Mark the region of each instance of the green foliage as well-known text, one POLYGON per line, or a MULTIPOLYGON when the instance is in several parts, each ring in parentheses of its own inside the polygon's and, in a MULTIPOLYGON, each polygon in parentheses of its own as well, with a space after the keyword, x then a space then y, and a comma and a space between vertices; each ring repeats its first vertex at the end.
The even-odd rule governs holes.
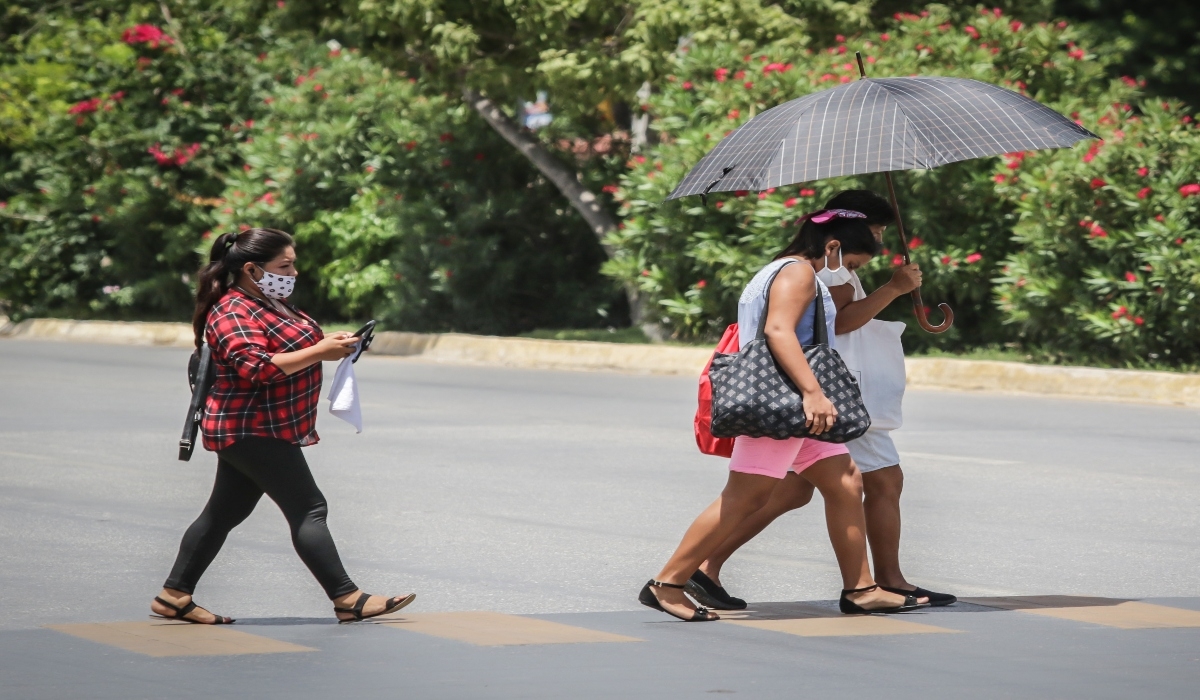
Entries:
POLYGON ((0 144, 0 293, 16 316, 51 313, 91 316, 179 317, 189 307, 189 273, 195 271, 194 241, 211 224, 207 202, 222 190, 223 172, 236 164, 238 132, 227 127, 255 111, 251 97, 260 83, 271 78, 255 68, 254 53, 265 36, 241 34, 245 16, 197 2, 187 5, 189 21, 167 24, 157 4, 127 4, 115 11, 98 2, 91 13, 28 14, 26 31, 8 36, 0 69, 0 88, 22 99, 3 101, 4 139, 0 144), (125 34, 136 25, 146 25, 142 35, 125 34))
MULTIPOLYGON (((1065 25, 1027 25, 994 13, 955 23, 947 10, 933 7, 926 16, 907 16, 886 32, 866 34, 820 51, 771 44, 749 53, 727 43, 699 46, 674 56, 672 72, 646 106, 654 117, 660 143, 644 155, 633 159, 617 193, 625 226, 609 239, 621 253, 604 268, 616 278, 633 281, 657 300, 676 337, 713 337, 736 316, 736 299, 751 274, 784 247, 797 230, 790 225, 800 213, 816 209, 835 192, 852 187, 882 188, 882 176, 832 179, 763 193, 712 194, 708 208, 695 199, 660 204, 684 173, 732 129, 772 105, 858 78, 853 52, 859 48, 867 55, 869 73, 876 76, 921 74, 966 77, 1007 85, 1065 112, 1129 98, 1131 87, 1104 79, 1104 65, 1075 46, 1075 30, 1065 25)), ((1008 339, 989 284, 1014 246, 1010 233, 1015 217, 1015 205, 998 193, 994 178, 997 159, 985 159, 896 175, 902 209, 914 246, 914 259, 925 270, 924 298, 929 302, 950 302, 959 318, 951 332, 936 337, 915 329, 905 336, 909 344, 953 347, 1008 339)), ((898 241, 884 237, 888 251, 863 272, 868 289, 887 281, 898 241)), ((904 300, 888 309, 893 318, 912 321, 904 300)))
POLYGON ((270 111, 247 127, 249 135, 238 151, 245 165, 229 176, 212 235, 240 226, 276 226, 297 233, 302 274, 314 282, 299 300, 328 317, 374 317, 407 329, 510 333, 542 326, 590 326, 605 322, 605 315, 619 314, 612 285, 597 274, 603 254, 597 242, 573 212, 544 204, 555 199, 555 191, 459 99, 424 95, 417 81, 334 44, 306 49, 299 46, 273 53, 267 62, 281 81, 260 97, 270 111))
POLYGON ((1058 154, 1039 153, 1010 159, 1011 169, 999 190, 1020 217, 1014 229, 1016 246, 996 282, 997 301, 1024 345, 1047 347, 1078 358, 1138 366, 1200 362, 1200 250, 1196 234, 1200 231, 1200 186, 1195 166, 1200 156, 1200 134, 1177 104, 1147 99, 1136 111, 1128 104, 1099 105, 1080 114, 1106 139, 1085 152, 1058 154))

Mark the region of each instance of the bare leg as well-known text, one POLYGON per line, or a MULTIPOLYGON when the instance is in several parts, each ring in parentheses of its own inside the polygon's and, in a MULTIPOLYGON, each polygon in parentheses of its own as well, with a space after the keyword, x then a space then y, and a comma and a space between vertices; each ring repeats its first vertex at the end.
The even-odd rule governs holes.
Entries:
MULTIPOLYGON (((875 585, 867 559, 866 528, 862 501, 863 495, 862 476, 847 453, 818 461, 803 471, 800 476, 812 483, 821 493, 825 501, 825 511, 829 535, 842 576, 844 589, 857 589, 875 585)), ((871 590, 847 595, 849 600, 867 609, 897 607, 903 604, 904 597, 876 588, 871 590)))
POLYGON ((719 577, 721 569, 726 561, 742 546, 756 536, 778 517, 789 511, 800 508, 811 501, 814 489, 813 485, 793 472, 788 472, 785 478, 777 483, 766 505, 753 513, 740 524, 698 568, 717 584, 721 585, 719 577))
POLYGON ((903 489, 904 476, 899 464, 863 474, 864 502, 868 536, 877 581, 882 585, 913 591, 916 587, 908 583, 901 571, 898 554, 901 531, 900 497, 903 489))
MULTIPOLYGON (((768 476, 735 472, 730 472, 727 484, 719 497, 698 516, 689 528, 675 551, 656 579, 665 583, 684 584, 701 563, 747 518, 766 504, 779 480, 768 476)), ((695 608, 681 589, 663 588, 651 588, 661 605, 672 612, 685 618, 690 617, 695 608)))

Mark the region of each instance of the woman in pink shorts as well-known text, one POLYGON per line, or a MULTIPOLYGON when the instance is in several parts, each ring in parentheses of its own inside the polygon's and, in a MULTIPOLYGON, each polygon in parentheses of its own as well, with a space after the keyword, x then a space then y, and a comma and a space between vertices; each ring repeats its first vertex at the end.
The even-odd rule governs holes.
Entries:
MULTIPOLYGON (((686 583, 699 566, 742 522, 765 504, 779 481, 792 471, 815 486, 825 499, 828 529, 844 583, 839 606, 844 613, 901 612, 923 607, 915 597, 886 592, 875 584, 868 564, 861 476, 844 445, 799 438, 779 439, 738 437, 735 442, 727 484, 719 497, 695 519, 665 567, 641 589, 639 602, 685 621, 719 620, 717 615, 693 604, 684 593, 686 583)), ((817 436, 831 428, 837 411, 825 397, 803 354, 802 345, 813 344, 816 301, 823 302, 829 337, 833 339, 836 308, 825 286, 817 279, 816 272, 836 261, 852 270, 864 264, 878 252, 878 244, 859 212, 833 210, 808 217, 791 244, 749 282, 740 299, 738 320, 742 347, 754 336, 769 298, 765 334, 773 357, 800 390, 810 432, 817 436)))

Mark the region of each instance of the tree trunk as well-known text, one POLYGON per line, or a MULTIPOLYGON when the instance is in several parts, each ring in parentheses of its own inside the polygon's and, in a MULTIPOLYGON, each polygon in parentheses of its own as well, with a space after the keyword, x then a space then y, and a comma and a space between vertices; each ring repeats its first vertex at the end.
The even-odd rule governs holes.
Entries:
MULTIPOLYGON (((501 110, 493 101, 466 87, 463 92, 464 100, 483 117, 492 128, 526 157, 563 195, 583 217, 608 257, 612 258, 615 252, 605 240, 606 234, 617 229, 618 220, 601 206, 596 196, 579 182, 577 173, 557 158, 535 137, 524 130, 501 110)), ((652 341, 662 341, 662 328, 648 317, 644 299, 635 285, 626 282, 623 287, 629 305, 632 325, 641 328, 652 341)))

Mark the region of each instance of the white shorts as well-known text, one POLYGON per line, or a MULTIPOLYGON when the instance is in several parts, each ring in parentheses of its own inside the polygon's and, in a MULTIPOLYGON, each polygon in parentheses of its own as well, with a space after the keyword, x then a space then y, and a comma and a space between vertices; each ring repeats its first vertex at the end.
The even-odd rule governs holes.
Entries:
POLYGON ((900 464, 900 457, 888 430, 869 430, 861 437, 845 444, 849 452, 862 474, 900 464))

